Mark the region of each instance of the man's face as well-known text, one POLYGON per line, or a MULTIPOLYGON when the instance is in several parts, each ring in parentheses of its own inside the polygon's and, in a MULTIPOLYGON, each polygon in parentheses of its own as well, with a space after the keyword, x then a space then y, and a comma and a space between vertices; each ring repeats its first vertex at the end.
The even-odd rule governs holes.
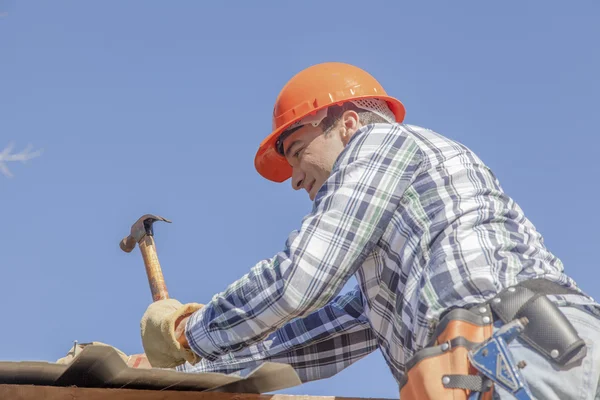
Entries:
POLYGON ((345 123, 343 117, 335 123, 328 133, 324 135, 321 126, 305 125, 286 138, 283 143, 283 148, 285 156, 293 170, 292 177, 292 186, 295 190, 306 189, 310 199, 314 200, 317 192, 330 175, 335 161, 343 150, 349 139, 356 129, 352 129, 358 122, 358 116, 353 113, 356 118, 353 122, 345 123))

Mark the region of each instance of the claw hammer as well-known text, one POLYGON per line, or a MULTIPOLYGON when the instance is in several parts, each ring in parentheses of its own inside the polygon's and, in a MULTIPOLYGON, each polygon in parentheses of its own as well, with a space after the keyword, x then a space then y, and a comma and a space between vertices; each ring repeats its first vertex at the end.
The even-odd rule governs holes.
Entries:
POLYGON ((145 214, 134 223, 131 228, 130 234, 121 240, 120 247, 123 251, 128 253, 132 251, 137 243, 141 251, 152 295, 153 301, 156 301, 169 298, 168 293, 159 261, 157 255, 153 229, 153 223, 157 221, 163 221, 171 224, 171 221, 159 216, 151 214, 145 214))

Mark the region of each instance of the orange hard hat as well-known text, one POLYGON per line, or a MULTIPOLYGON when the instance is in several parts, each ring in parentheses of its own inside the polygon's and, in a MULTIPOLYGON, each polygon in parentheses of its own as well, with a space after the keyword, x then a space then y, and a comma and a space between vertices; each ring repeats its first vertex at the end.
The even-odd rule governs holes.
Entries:
POLYGON ((364 70, 352 65, 336 62, 330 62, 314 65, 303 70, 290 79, 278 95, 273 109, 272 126, 273 131, 261 143, 255 157, 255 166, 260 175, 269 180, 276 182, 283 182, 291 177, 292 169, 285 157, 276 150, 276 143, 281 134, 289 127, 305 117, 333 105, 339 105, 348 101, 373 98, 385 101, 398 122, 402 122, 405 115, 405 108, 400 101, 387 95, 384 89, 376 79, 364 70))

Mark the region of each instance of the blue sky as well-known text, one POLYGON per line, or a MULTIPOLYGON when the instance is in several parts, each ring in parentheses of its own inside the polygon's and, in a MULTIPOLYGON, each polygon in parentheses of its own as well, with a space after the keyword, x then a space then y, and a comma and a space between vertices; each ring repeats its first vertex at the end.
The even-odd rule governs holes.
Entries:
MULTIPOLYGON (((391 95, 401 98, 407 109, 406 122, 431 128, 470 147, 493 169, 504 187, 543 234, 550 249, 563 260, 569 273, 594 297, 600 296, 598 258, 598 127, 600 52, 599 2, 383 2, 225 2, 23 2, 0 0, 0 150, 14 140, 16 152, 30 144, 44 153, 26 163, 9 163, 13 178, 0 175, 1 210, 0 249, 3 288, 0 294, 4 327, 0 334, 0 360, 55 360, 68 352, 73 340, 106 342, 128 353, 142 352, 138 323, 151 298, 139 250, 125 254, 117 246, 133 222, 144 213, 156 213, 174 221, 156 227, 158 251, 170 294, 182 302, 205 302, 248 271, 257 262, 280 250, 290 230, 296 229, 311 206, 306 195, 260 178, 252 164, 259 142, 270 132, 273 101, 285 82, 304 67, 327 60, 353 63, 371 72, 391 95)), ((308 384, 283 392, 343 396, 396 397, 398 390, 380 354, 376 352, 331 379, 308 384)))

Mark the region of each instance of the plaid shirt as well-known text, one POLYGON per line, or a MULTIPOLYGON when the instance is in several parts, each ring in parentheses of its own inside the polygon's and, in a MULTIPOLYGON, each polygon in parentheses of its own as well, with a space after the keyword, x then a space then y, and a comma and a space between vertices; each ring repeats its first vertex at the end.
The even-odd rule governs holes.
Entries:
MULTIPOLYGON (((329 377, 378 348, 398 382, 402 377, 406 361, 429 340, 432 325, 444 310, 486 301, 504 288, 525 279, 543 277, 574 288, 576 283, 563 273, 563 264, 543 245, 543 239, 515 202, 505 194, 491 170, 469 149, 430 130, 410 125, 392 124, 373 124, 358 130, 337 160, 330 176, 316 196, 311 213, 304 218, 300 230, 291 234, 283 251, 257 264, 246 275, 219 294, 189 319, 186 334, 190 347, 204 359, 194 367, 188 364, 177 368, 186 371, 242 372, 266 360, 293 365, 303 382, 329 377), (358 281, 358 287, 342 296, 338 294, 353 275, 358 281)), ((561 304, 577 304, 590 309, 596 304, 587 296, 550 296, 561 304)))

